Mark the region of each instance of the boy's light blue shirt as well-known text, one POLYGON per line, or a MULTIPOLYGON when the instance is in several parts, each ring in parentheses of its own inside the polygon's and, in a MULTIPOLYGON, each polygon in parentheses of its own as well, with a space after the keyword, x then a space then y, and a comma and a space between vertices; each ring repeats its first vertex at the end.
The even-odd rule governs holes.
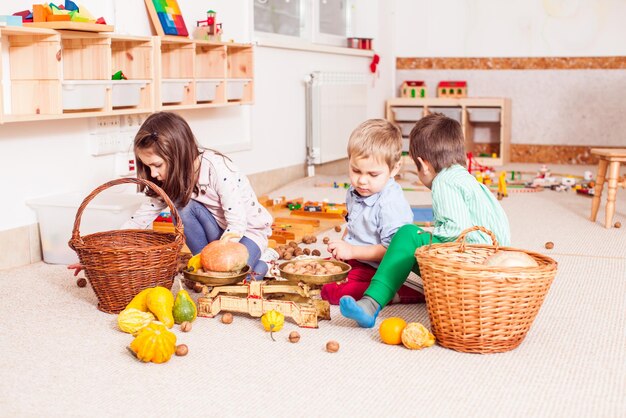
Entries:
MULTIPOLYGON (((510 246, 510 228, 507 216, 494 195, 484 184, 480 183, 462 166, 456 164, 443 170, 436 175, 432 184, 432 194, 434 221, 433 235, 444 242, 455 241, 463 230, 475 226, 482 226, 494 233, 500 245, 510 246)), ((475 231, 466 237, 466 242, 470 243, 491 244, 492 240, 489 236, 479 231, 475 231)))
MULTIPOLYGON (((401 187, 395 180, 390 179, 381 191, 368 197, 362 197, 351 186, 348 190, 346 198, 347 218, 347 233, 344 239, 348 244, 360 246, 381 244, 387 248, 395 232, 402 226, 413 222, 413 213, 409 204, 405 197, 401 187)), ((377 268, 380 262, 358 260, 377 268)))

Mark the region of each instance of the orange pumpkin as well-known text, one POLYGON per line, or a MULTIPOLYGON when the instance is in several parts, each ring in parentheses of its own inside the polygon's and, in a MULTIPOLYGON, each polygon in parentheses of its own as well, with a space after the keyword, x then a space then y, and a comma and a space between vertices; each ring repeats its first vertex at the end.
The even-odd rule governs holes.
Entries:
POLYGON ((249 255, 247 249, 243 244, 226 240, 218 240, 210 243, 201 251, 201 263, 205 271, 228 272, 238 272, 246 266, 249 255))

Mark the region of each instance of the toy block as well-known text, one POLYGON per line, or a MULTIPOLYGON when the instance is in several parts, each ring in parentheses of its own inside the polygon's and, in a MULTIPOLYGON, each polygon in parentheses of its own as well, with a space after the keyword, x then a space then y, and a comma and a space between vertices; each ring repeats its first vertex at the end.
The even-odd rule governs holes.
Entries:
POLYGON ((273 233, 271 237, 270 235, 270 239, 276 239, 276 237, 282 237, 287 240, 295 240, 295 234, 290 232, 284 231, 273 231, 273 233))
POLYGON ((325 212, 316 212, 300 210, 295 210, 290 212, 290 216, 312 217, 316 218, 325 219, 344 219, 344 215, 339 213, 325 212))
POLYGON ((65 0, 65 4, 64 6, 65 10, 73 11, 78 10, 78 7, 73 1, 69 0, 65 0))
POLYGON ((50 9, 47 5, 40 4, 36 4, 34 5, 33 6, 33 22, 46 22, 47 20, 47 16, 51 14, 51 10, 50 9))
POLYGON ((46 21, 48 22, 65 21, 70 21, 72 17, 68 14, 51 14, 46 17, 46 21))
POLYGON ((0 16, 0 25, 13 26, 22 26, 22 17, 20 16, 11 16, 4 15, 0 16))
POLYGON ((275 223, 284 223, 299 224, 310 225, 314 227, 319 227, 320 225, 320 220, 312 219, 301 219, 289 217, 276 217, 274 220, 275 223))
POLYGON ((270 242, 271 241, 273 241, 277 244, 286 244, 287 240, 285 237, 278 235, 274 235, 274 234, 269 237, 270 242))
POLYGON ((276 248, 278 244, 277 243, 274 239, 268 239, 268 247, 274 249, 276 248))

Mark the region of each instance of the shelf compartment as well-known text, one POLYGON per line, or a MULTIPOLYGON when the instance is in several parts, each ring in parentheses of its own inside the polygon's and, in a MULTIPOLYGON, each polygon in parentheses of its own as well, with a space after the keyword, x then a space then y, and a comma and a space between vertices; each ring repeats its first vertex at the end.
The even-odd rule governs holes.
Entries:
POLYGON ((433 106, 428 108, 428 113, 440 113, 450 118, 455 120, 460 123, 462 123, 462 107, 439 107, 433 106))
POLYGON ((216 44, 207 42, 197 41, 196 45, 195 64, 195 77, 199 79, 221 78, 222 79, 227 77, 227 50, 225 45, 221 44, 216 44))
POLYGON ((76 111, 96 109, 107 109, 107 91, 111 89, 111 81, 97 80, 66 80, 62 82, 62 107, 63 111, 76 111))
POLYGON ((402 134, 403 137, 409 137, 411 131, 415 125, 415 123, 413 122, 397 122, 396 124, 400 127, 402 134))
POLYGON ((192 79, 164 79, 161 83, 161 100, 164 105, 169 104, 177 104, 187 102, 186 98, 188 97, 191 90, 192 79))
POLYGON ((142 99, 142 94, 146 89, 150 81, 148 80, 112 80, 112 108, 135 107, 141 106, 146 101, 142 99))
POLYGON ((468 119, 470 122, 483 123, 500 123, 501 119, 501 110, 498 108, 478 108, 468 107, 467 110, 468 115, 468 119))
POLYGON ((215 102, 224 102, 224 81, 219 79, 203 79, 201 80, 196 80, 196 100, 198 103, 215 102))
POLYGON ((226 82, 226 99, 229 101, 247 101, 251 100, 250 95, 251 97, 252 79, 228 79, 226 82))
POLYGON ((228 65, 227 78, 239 78, 246 79, 254 77, 254 69, 253 65, 254 55, 253 47, 251 45, 239 44, 229 44, 227 47, 228 65))
POLYGON ((419 120, 423 117, 423 107, 391 107, 391 110, 394 115, 394 120, 397 121, 415 122, 419 120))
POLYGON ((111 39, 103 35, 85 34, 67 34, 63 33, 61 38, 62 48, 63 80, 110 80, 111 77, 110 70, 111 39))

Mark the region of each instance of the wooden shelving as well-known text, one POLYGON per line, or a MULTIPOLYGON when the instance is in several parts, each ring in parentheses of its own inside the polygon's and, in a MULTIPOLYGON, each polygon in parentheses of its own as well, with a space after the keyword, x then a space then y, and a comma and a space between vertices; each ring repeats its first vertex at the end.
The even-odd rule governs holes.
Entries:
POLYGON ((140 37, 101 33, 17 27, 0 28, 0 43, 3 51, 0 57, 0 123, 16 122, 152 112, 156 110, 235 106, 253 103, 253 46, 248 44, 210 42, 170 36, 158 37, 140 37), (112 75, 121 70, 127 80, 111 80, 112 75))
POLYGON ((396 98, 386 101, 386 118, 399 125, 405 138, 405 149, 408 144, 408 137, 411 129, 417 120, 430 113, 439 112, 459 121, 464 133, 467 152, 472 152, 477 163, 486 166, 499 166, 508 162, 510 157, 510 138, 511 128, 510 99, 504 98, 417 98, 396 98))

